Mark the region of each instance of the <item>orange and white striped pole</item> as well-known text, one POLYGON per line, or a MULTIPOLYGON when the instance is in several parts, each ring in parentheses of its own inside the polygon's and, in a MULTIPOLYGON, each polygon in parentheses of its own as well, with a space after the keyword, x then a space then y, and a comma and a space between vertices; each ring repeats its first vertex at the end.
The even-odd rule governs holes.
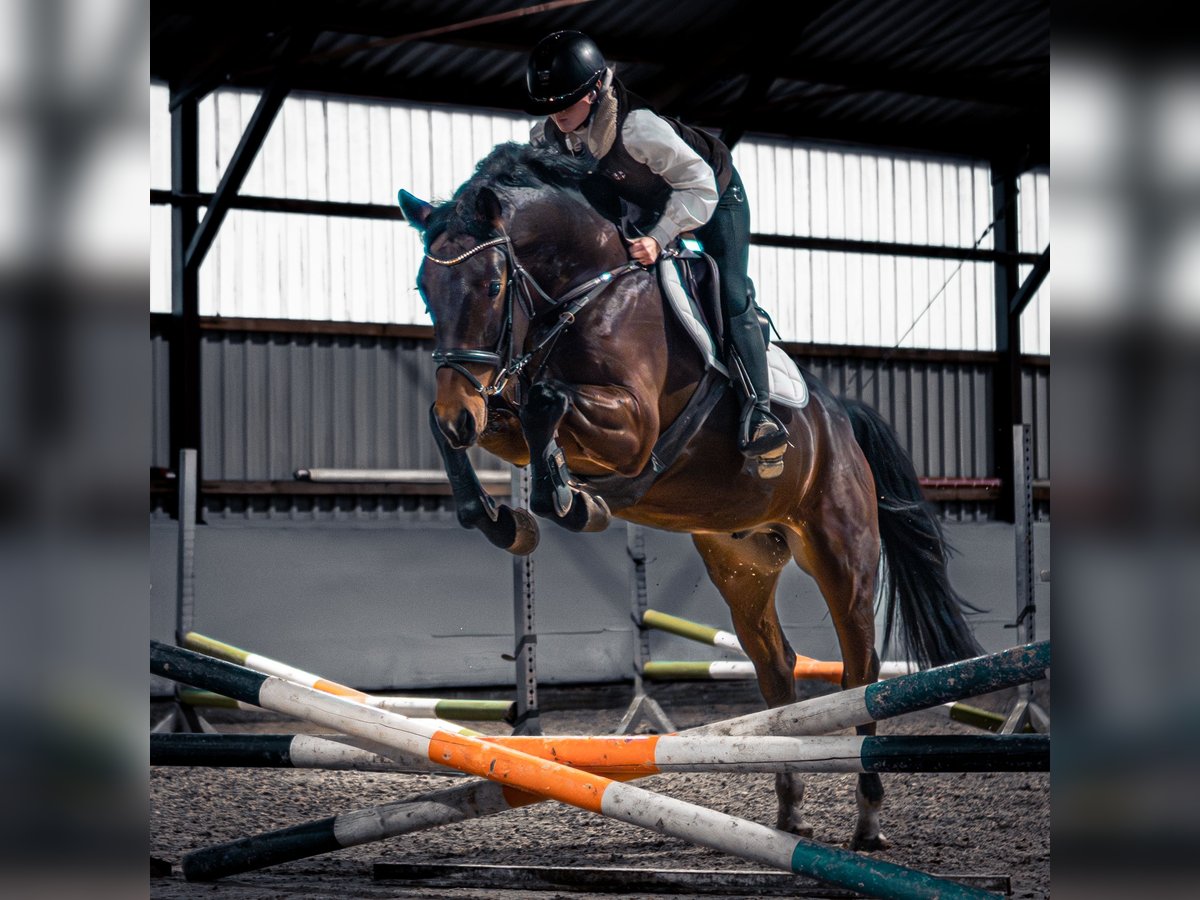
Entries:
MULTIPOLYGON (((643 668, 643 676, 650 680, 746 680, 755 678, 755 670, 751 661, 648 661, 643 668)), ((742 656, 746 654, 736 634, 653 609, 646 609, 642 616, 642 627, 655 629, 704 644, 735 652, 742 656)), ((841 685, 843 666, 841 662, 824 661, 798 655, 793 674, 796 679, 816 679, 841 685)), ((889 678, 917 671, 916 665, 901 661, 882 661, 879 678, 889 678)))

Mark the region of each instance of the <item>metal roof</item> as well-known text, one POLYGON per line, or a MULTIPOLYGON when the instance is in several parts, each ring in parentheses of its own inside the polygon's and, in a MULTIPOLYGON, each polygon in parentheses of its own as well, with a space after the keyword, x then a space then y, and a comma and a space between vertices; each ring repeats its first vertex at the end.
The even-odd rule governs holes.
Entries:
POLYGON ((627 86, 664 112, 721 132, 731 143, 746 132, 978 158, 1023 168, 1049 164, 1049 1, 1043 0, 816 0, 791 3, 715 0, 688 3, 677 0, 556 0, 533 4, 523 0, 253 0, 157 0, 151 3, 151 77, 197 97, 221 85, 261 87, 282 76, 294 90, 520 111, 527 53, 540 37, 559 28, 577 28, 595 39, 627 86))

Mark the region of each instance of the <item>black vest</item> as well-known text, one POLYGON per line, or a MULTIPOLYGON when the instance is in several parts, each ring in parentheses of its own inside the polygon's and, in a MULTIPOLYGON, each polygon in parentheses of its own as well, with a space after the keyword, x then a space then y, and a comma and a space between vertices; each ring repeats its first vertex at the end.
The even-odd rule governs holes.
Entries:
MULTIPOLYGON (((612 86, 617 102, 616 133, 610 151, 597 161, 596 173, 602 176, 616 195, 648 213, 641 224, 648 229, 661 217, 672 188, 662 177, 631 156, 623 141, 623 128, 627 114, 636 109, 654 110, 645 100, 626 90, 622 83, 614 78, 612 86)), ((700 130, 692 128, 673 118, 661 116, 689 147, 695 151, 713 169, 719 196, 724 193, 732 177, 733 165, 730 151, 720 140, 700 130)), ((543 127, 543 133, 560 151, 570 155, 565 136, 548 117, 543 127)))

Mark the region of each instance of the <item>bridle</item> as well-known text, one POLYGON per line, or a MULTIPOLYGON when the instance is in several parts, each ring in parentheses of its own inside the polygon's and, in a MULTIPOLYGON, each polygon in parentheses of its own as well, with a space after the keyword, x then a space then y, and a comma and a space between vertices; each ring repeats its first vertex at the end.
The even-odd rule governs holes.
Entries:
POLYGON ((497 249, 505 256, 507 278, 504 289, 504 319, 500 335, 494 349, 436 348, 431 355, 438 369, 449 368, 461 374, 485 400, 502 392, 511 378, 520 374, 533 358, 545 351, 542 368, 559 336, 574 321, 577 314, 617 278, 643 267, 632 261, 614 269, 604 272, 555 299, 548 295, 518 260, 510 236, 505 232, 500 236, 481 243, 450 259, 437 258, 426 252, 424 258, 438 265, 449 267, 456 266, 484 250, 497 249), (530 350, 518 355, 515 343, 513 293, 530 320, 531 328, 538 319, 545 320, 557 312, 557 320, 530 350), (486 386, 464 366, 468 363, 488 365, 497 370, 493 385, 486 386), (531 290, 550 305, 537 312, 531 290))

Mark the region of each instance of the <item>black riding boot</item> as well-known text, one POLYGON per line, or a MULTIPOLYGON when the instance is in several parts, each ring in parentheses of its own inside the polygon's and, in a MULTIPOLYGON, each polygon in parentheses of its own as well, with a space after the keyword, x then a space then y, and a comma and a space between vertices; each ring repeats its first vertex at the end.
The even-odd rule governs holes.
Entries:
POLYGON ((752 394, 744 402, 739 433, 739 449, 748 457, 778 456, 787 443, 787 430, 770 410, 768 366, 766 356, 766 347, 756 309, 752 305, 741 314, 729 320, 729 339, 752 389, 752 394))

